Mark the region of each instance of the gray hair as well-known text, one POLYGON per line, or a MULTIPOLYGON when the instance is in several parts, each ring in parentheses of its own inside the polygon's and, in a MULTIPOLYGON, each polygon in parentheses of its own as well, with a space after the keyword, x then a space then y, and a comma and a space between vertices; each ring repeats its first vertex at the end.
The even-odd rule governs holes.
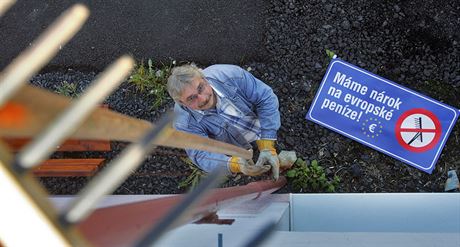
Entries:
POLYGON ((191 83, 194 78, 199 77, 203 78, 204 76, 201 70, 194 64, 184 65, 177 67, 173 68, 171 74, 168 79, 167 88, 168 92, 173 99, 177 102, 181 95, 183 88, 191 83))

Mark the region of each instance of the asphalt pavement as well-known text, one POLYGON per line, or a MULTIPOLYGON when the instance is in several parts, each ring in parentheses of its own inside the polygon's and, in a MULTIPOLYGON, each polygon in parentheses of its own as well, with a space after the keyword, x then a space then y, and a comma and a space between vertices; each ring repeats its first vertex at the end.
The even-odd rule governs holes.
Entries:
POLYGON ((260 61, 264 59, 263 40, 266 2, 262 0, 245 1, 241 0, 224 1, 218 0, 202 0, 198 1, 188 0, 135 0, 93 1, 87 0, 79 1, 71 0, 55 1, 37 0, 31 1, 19 0, 0 20, 0 69, 2 69, 23 50, 65 10, 77 2, 85 4, 91 11, 90 17, 81 30, 59 53, 49 64, 47 68, 59 67, 86 68, 93 70, 101 70, 121 55, 131 54, 138 60, 151 58, 156 62, 167 62, 170 58, 181 61, 193 61, 201 64, 226 63, 243 63, 247 61, 260 61))

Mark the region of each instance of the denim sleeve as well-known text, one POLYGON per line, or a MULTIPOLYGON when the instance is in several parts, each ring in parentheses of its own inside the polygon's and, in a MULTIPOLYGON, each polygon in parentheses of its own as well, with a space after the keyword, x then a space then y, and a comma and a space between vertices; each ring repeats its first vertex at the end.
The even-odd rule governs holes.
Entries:
POLYGON ((235 82, 249 102, 256 106, 256 113, 260 121, 261 129, 261 139, 268 139, 277 140, 277 132, 280 127, 280 121, 279 104, 277 96, 274 93, 271 87, 270 87, 247 71, 241 68, 237 67, 239 69, 241 76, 235 78, 235 82))
MULTIPOLYGON (((218 167, 222 167, 226 170, 228 175, 231 174, 228 164, 229 156, 222 154, 214 153, 198 150, 190 149, 186 149, 187 154, 194 164, 195 164, 199 167, 204 171, 209 173, 210 172, 218 167)), ((199 135, 208 138, 208 135, 200 128, 196 126, 189 125, 185 126, 183 124, 175 122, 175 127, 177 130, 182 131, 189 133, 199 135)))

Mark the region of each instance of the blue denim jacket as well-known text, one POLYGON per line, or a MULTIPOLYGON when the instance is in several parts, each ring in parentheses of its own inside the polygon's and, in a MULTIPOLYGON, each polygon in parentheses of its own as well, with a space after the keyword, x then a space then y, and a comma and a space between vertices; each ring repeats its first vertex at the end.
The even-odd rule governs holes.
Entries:
MULTIPOLYGON (((261 127, 261 139, 277 139, 277 131, 280 126, 280 115, 278 109, 279 105, 277 96, 273 92, 271 88, 245 70, 235 65, 213 65, 203 70, 203 74, 209 83, 226 97, 231 100, 238 109, 246 115, 258 116, 261 127)), ((227 123, 227 121, 216 113, 209 113, 201 114, 177 103, 174 109, 176 116, 174 127, 179 130, 199 135, 245 148, 248 149, 252 147, 240 133, 237 128, 227 123)), ((196 150, 188 149, 186 151, 191 160, 202 169, 207 172, 219 166, 226 167, 229 172, 227 164, 230 157, 226 155, 196 150)))

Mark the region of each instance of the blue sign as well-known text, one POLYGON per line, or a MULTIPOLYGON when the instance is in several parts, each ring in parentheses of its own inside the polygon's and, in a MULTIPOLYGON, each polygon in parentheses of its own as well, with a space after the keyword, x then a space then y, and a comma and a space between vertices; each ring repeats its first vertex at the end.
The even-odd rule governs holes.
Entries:
POLYGON ((330 63, 319 89, 306 117, 308 119, 357 141, 431 174, 439 156, 458 117, 459 111, 454 108, 411 90, 339 59, 333 59, 330 63))

